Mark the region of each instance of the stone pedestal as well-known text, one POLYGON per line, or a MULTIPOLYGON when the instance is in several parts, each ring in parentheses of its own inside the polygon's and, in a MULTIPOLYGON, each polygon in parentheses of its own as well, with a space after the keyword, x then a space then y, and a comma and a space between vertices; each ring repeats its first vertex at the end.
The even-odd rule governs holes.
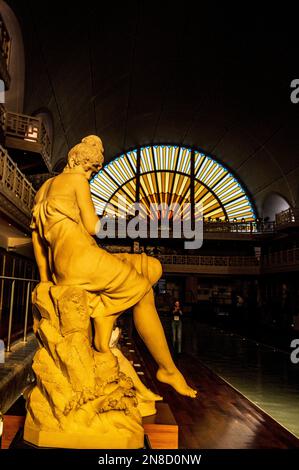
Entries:
POLYGON ((178 426, 168 404, 166 403, 157 403, 156 405, 157 411, 155 415, 146 417, 143 418, 143 422, 144 430, 147 436, 150 443, 151 448, 156 449, 178 449, 178 426))
POLYGON ((120 371, 117 358, 110 353, 98 353, 92 346, 90 331, 90 315, 89 294, 81 288, 73 286, 56 286, 51 283, 40 283, 33 292, 34 329, 41 346, 34 357, 33 368, 38 383, 29 393, 27 399, 27 413, 24 431, 24 440, 32 444, 42 447, 116 449, 143 448, 144 434, 132 380, 120 371))

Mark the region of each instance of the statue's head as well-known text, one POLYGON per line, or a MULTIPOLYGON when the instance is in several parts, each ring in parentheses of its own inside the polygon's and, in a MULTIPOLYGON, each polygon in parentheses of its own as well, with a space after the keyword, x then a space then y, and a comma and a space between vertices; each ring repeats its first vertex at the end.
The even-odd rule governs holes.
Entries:
POLYGON ((98 136, 92 135, 83 138, 81 142, 73 147, 68 154, 68 167, 72 169, 81 168, 89 179, 100 170, 103 164, 104 158, 104 150, 103 145, 101 140, 98 136))

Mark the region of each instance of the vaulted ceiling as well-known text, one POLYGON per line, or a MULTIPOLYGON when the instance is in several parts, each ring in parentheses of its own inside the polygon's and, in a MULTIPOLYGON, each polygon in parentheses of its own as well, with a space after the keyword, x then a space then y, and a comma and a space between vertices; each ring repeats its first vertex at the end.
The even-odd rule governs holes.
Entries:
POLYGON ((177 143, 201 148, 232 168, 248 189, 259 208, 268 192, 277 192, 285 196, 292 205, 299 201, 299 144, 298 140, 299 106, 290 102, 290 83, 296 76, 297 45, 295 36, 296 26, 295 19, 286 7, 251 8, 242 4, 232 10, 225 1, 222 6, 207 6, 202 2, 183 2, 179 5, 169 1, 133 1, 107 4, 101 1, 69 2, 27 0, 23 2, 11 0, 10 4, 20 21, 24 39, 26 58, 26 95, 24 112, 30 114, 43 107, 51 112, 54 124, 53 163, 65 157, 68 149, 87 134, 98 134, 104 141, 106 162, 124 150, 143 144, 158 143, 177 143))

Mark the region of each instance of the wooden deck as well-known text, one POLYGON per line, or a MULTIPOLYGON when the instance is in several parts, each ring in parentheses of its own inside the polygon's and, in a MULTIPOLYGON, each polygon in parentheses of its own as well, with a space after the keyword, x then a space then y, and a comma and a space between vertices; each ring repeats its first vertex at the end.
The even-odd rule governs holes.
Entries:
MULTIPOLYGON (((195 399, 184 397, 179 395, 167 385, 159 383, 155 378, 156 365, 144 346, 138 338, 124 338, 123 343, 123 350, 131 361, 140 364, 139 370, 141 379, 154 391, 162 395, 170 409, 179 429, 179 448, 188 449, 284 449, 299 448, 299 440, 283 427, 209 369, 197 359, 190 355, 182 355, 177 361, 178 366, 190 384, 198 390, 199 396, 195 399)), ((23 399, 18 406, 13 407, 5 417, 2 447, 7 448, 24 420, 25 409, 23 399)))
POLYGON ((155 378, 156 365, 148 352, 139 339, 135 338, 135 346, 142 358, 158 393, 163 396, 170 408, 179 427, 179 448, 190 449, 276 449, 299 448, 299 440, 283 427, 209 369, 197 359, 192 356, 183 354, 176 362, 179 368, 187 379, 190 385, 198 389, 198 397, 194 399, 178 395, 172 388, 164 384, 159 383, 155 378))

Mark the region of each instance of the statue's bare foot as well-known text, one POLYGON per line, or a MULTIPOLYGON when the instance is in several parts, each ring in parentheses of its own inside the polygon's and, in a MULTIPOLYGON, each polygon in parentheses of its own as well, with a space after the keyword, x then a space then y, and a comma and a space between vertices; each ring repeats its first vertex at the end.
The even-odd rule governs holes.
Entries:
POLYGON ((149 389, 148 390, 145 386, 143 390, 143 387, 142 390, 137 390, 137 394, 139 398, 145 401, 159 401, 163 400, 163 397, 157 394, 156 394, 149 389))
POLYGON ((173 372, 169 372, 163 369, 159 369, 156 375, 157 379, 161 382, 166 383, 173 387, 178 393, 193 398, 195 398, 197 394, 197 391, 191 388, 187 383, 183 376, 178 369, 174 369, 173 372))

